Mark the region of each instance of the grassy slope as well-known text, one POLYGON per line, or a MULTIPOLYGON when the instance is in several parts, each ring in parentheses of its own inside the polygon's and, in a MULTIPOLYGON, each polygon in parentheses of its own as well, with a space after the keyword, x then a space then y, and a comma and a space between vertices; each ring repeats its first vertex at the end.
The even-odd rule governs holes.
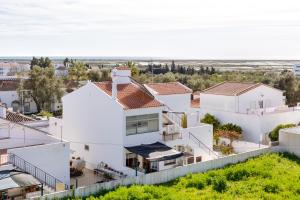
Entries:
POLYGON ((109 192, 102 195, 99 194, 88 198, 89 200, 108 199, 195 199, 276 199, 300 199, 300 159, 288 154, 277 154, 273 153, 248 160, 247 162, 229 166, 222 169, 212 170, 206 173, 192 174, 177 179, 169 183, 155 186, 148 185, 142 186, 135 185, 130 187, 120 187, 114 191, 109 192))

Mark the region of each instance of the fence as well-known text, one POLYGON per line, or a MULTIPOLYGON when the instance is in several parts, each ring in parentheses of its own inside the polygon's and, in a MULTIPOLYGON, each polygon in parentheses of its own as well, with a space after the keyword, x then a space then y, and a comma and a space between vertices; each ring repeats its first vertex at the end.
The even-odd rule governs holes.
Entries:
MULTIPOLYGON (((24 172, 31 174, 33 176, 42 183, 45 184, 53 189, 57 188, 56 187, 56 184, 64 182, 60 181, 51 175, 21 158, 14 154, 11 154, 11 152, 8 156, 8 163, 9 163, 16 167, 24 172)), ((65 188, 67 188, 67 185, 65 185, 65 188)))
POLYGON ((174 168, 153 173, 143 175, 135 177, 128 177, 113 181, 96 184, 89 186, 85 187, 81 187, 74 190, 70 190, 44 195, 43 197, 33 198, 30 199, 48 199, 61 198, 69 196, 82 197, 87 196, 93 194, 102 190, 110 190, 115 188, 119 186, 123 186, 135 184, 158 184, 167 182, 188 174, 191 173, 205 172, 211 169, 215 169, 223 167, 226 165, 241 162, 253 157, 273 151, 273 147, 267 147, 243 153, 228 156, 212 160, 202 162, 188 165, 174 168))

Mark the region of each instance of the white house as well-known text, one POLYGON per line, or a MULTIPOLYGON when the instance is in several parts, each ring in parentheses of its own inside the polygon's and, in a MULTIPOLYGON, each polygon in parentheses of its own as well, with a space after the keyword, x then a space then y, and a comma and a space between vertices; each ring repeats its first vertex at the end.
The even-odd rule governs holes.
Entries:
MULTIPOLYGON (((36 104, 33 99, 33 98, 29 97, 28 93, 31 91, 27 90, 22 90, 18 93, 18 88, 20 84, 21 80, 20 78, 16 78, 16 77, 12 78, 8 77, 2 78, 0 76, 0 103, 8 108, 10 108, 15 112, 21 112, 25 114, 37 113, 37 108, 36 104)), ((57 101, 52 103, 50 109, 51 111, 55 111, 59 110, 63 107, 62 106, 61 102, 57 101)))
POLYGON ((170 82, 166 83, 153 83, 145 84, 145 86, 155 97, 157 99, 164 103, 164 104, 169 106, 169 108, 176 112, 176 111, 181 112, 189 112, 191 107, 190 105, 191 99, 192 90, 184 85, 178 82, 170 82))
POLYGON ((300 74, 300 64, 295 64, 293 70, 295 76, 299 76, 300 74))
POLYGON ((233 123, 242 127, 243 131, 243 138, 249 141, 258 143, 268 141, 267 134, 269 132, 279 124, 292 123, 298 124, 300 120, 300 107, 289 108, 285 103, 285 97, 282 91, 260 83, 247 83, 227 82, 223 82, 205 90, 200 93, 200 112, 202 118, 207 112, 215 116, 223 123, 233 123))
POLYGON ((282 129, 279 132, 279 146, 285 151, 296 154, 298 156, 300 156, 300 126, 297 126, 297 127, 282 129))
MULTIPOLYGON (((192 129, 188 132, 189 130, 181 131, 180 124, 167 117, 177 117, 175 113, 168 109, 167 114, 165 111, 167 107, 144 86, 131 79, 131 72, 129 68, 123 67, 117 67, 112 72, 112 82, 101 82, 95 83, 89 82, 84 86, 67 95, 62 98, 63 106, 63 115, 62 132, 63 138, 71 142, 71 148, 75 155, 79 156, 85 160, 88 168, 94 169, 101 163, 106 163, 109 167, 119 171, 128 175, 134 175, 136 171, 145 172, 159 171, 165 169, 176 166, 186 161, 188 152, 184 152, 179 149, 175 149, 175 146, 183 143, 187 146, 188 142, 181 142, 187 140, 199 148, 200 143, 187 138, 195 136, 192 129), (180 140, 181 143, 173 142, 180 140), (181 136, 185 135, 184 140, 181 136)), ((212 147, 212 129, 210 125, 200 124, 203 128, 203 136, 207 132, 211 141, 206 144, 212 147)), ((195 160, 201 161, 200 156, 197 160, 194 155, 188 154, 192 159, 191 163, 195 160)), ((190 106, 190 99, 187 104, 190 106)), ((190 153, 194 153, 192 148, 190 153)))
MULTIPOLYGON (((37 112, 37 110, 35 102, 30 98, 26 98, 25 95, 21 95, 21 98, 19 95, 17 90, 20 84, 20 79, 16 78, 12 79, 10 79, 0 80, 0 102, 10 109, 11 107, 13 111, 17 112, 22 111, 22 108, 25 114, 33 113, 37 112)), ((21 94, 26 92, 28 91, 21 91, 21 94)))
POLYGON ((0 106, 0 166, 7 166, 30 174, 46 186, 55 191, 58 185, 65 185, 67 188, 70 184, 69 159, 70 150, 68 142, 56 138, 48 134, 48 133, 14 121, 12 116, 8 117, 8 113, 5 107, 0 106))
POLYGON ((19 72, 29 71, 30 69, 30 65, 28 64, 21 64, 14 62, 0 62, 0 76, 10 76, 14 75, 19 72))

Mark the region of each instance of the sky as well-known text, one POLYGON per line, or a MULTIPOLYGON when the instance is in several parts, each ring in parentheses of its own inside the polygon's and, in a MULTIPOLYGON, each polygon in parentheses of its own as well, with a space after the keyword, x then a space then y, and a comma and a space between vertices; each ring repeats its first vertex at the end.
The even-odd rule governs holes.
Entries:
POLYGON ((300 0, 294 0, 162 0, 0 0, 0 57, 7 56, 97 56, 136 57, 192 59, 300 59, 300 0))

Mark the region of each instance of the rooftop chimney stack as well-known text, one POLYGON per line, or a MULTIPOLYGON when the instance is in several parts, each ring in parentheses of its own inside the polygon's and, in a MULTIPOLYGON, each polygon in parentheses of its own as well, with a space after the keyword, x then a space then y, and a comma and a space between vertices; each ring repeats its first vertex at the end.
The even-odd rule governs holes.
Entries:
POLYGON ((115 67, 112 71, 111 75, 112 81, 112 98, 115 99, 117 98, 117 78, 118 80, 117 74, 117 70, 115 67))

